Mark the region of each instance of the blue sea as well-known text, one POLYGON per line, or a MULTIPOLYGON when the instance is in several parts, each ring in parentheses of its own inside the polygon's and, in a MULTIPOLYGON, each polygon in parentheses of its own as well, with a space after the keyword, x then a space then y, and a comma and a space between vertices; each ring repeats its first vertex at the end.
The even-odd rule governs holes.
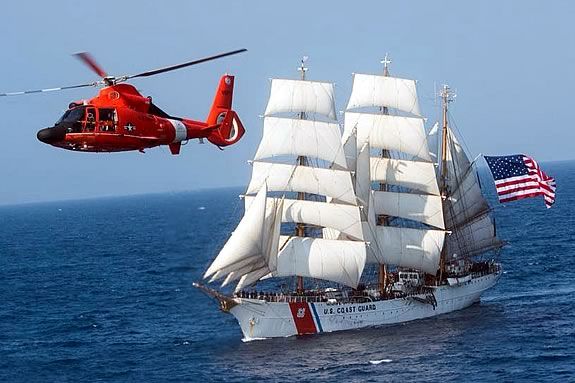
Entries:
POLYGON ((91 381, 116 382, 247 381, 454 382, 512 381, 559 382, 575 381, 575 162, 545 164, 546 171, 557 178, 558 198, 555 206, 547 211, 542 199, 530 199, 503 206, 494 202, 492 185, 485 181, 498 223, 498 235, 510 244, 500 253, 505 273, 497 286, 485 294, 481 302, 465 310, 430 319, 379 328, 243 343, 239 327, 232 316, 219 311, 215 302, 193 287, 242 216, 241 189, 223 189, 184 193, 59 202, 0 207, 0 382, 68 382, 91 381), (386 360, 376 365, 369 362, 386 360))

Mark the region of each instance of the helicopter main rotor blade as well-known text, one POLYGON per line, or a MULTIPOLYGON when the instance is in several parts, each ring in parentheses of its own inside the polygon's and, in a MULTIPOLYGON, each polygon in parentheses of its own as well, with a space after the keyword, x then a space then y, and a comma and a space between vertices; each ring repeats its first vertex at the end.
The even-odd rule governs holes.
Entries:
POLYGON ((73 55, 76 57, 80 60, 90 68, 97 74, 104 79, 107 75, 107 73, 100 67, 92 56, 87 52, 80 52, 73 55))
POLYGON ((57 91, 71 89, 96 86, 100 84, 100 82, 92 82, 92 83, 61 87, 33 90, 22 91, 16 92, 0 93, 0 97, 9 96, 13 96, 24 95, 28 94, 41 93, 57 91))
POLYGON ((148 71, 133 75, 128 75, 120 78, 123 81, 133 78, 142 77, 146 77, 151 76, 186 67, 217 59, 247 51, 247 49, 240 49, 212 56, 207 57, 200 59, 183 63, 154 70, 148 71))

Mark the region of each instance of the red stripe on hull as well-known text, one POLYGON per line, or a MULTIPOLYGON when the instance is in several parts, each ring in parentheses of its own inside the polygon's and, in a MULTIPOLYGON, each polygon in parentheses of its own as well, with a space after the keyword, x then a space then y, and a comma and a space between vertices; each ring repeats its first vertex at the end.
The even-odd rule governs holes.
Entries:
POLYGON ((312 314, 311 308, 307 302, 290 302, 289 305, 291 312, 298 334, 298 335, 309 334, 313 334, 318 333, 313 319, 312 314))

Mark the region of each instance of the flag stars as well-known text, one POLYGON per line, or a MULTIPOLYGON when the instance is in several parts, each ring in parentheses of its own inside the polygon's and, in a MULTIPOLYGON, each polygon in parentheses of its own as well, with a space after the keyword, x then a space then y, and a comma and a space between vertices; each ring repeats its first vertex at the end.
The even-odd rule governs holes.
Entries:
POLYGON ((555 194, 556 184, 554 179, 543 172, 532 158, 522 155, 507 156, 493 157, 485 156, 485 159, 491 171, 496 182, 496 188, 500 202, 507 202, 528 197, 543 196, 547 207, 551 207, 555 200, 555 194))

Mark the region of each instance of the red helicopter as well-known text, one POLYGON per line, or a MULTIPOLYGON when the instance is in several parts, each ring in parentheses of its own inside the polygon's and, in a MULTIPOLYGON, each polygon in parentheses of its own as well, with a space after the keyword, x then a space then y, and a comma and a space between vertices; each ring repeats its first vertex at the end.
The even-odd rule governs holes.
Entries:
POLYGON ((212 106, 205 121, 198 121, 169 115, 153 103, 151 97, 143 97, 132 84, 122 83, 132 78, 147 77, 247 51, 240 49, 180 64, 135 74, 118 77, 109 76, 88 53, 79 53, 75 55, 103 79, 102 80, 85 84, 55 88, 9 93, 0 93, 0 97, 36 93, 95 86, 104 86, 93 99, 70 102, 68 109, 54 126, 38 131, 37 138, 42 142, 53 146, 70 150, 88 152, 113 152, 137 150, 141 152, 145 149, 167 144, 172 154, 179 154, 182 143, 195 138, 204 139, 221 148, 235 143, 240 140, 245 131, 237 114, 232 108, 234 77, 227 74, 221 77, 212 106))

